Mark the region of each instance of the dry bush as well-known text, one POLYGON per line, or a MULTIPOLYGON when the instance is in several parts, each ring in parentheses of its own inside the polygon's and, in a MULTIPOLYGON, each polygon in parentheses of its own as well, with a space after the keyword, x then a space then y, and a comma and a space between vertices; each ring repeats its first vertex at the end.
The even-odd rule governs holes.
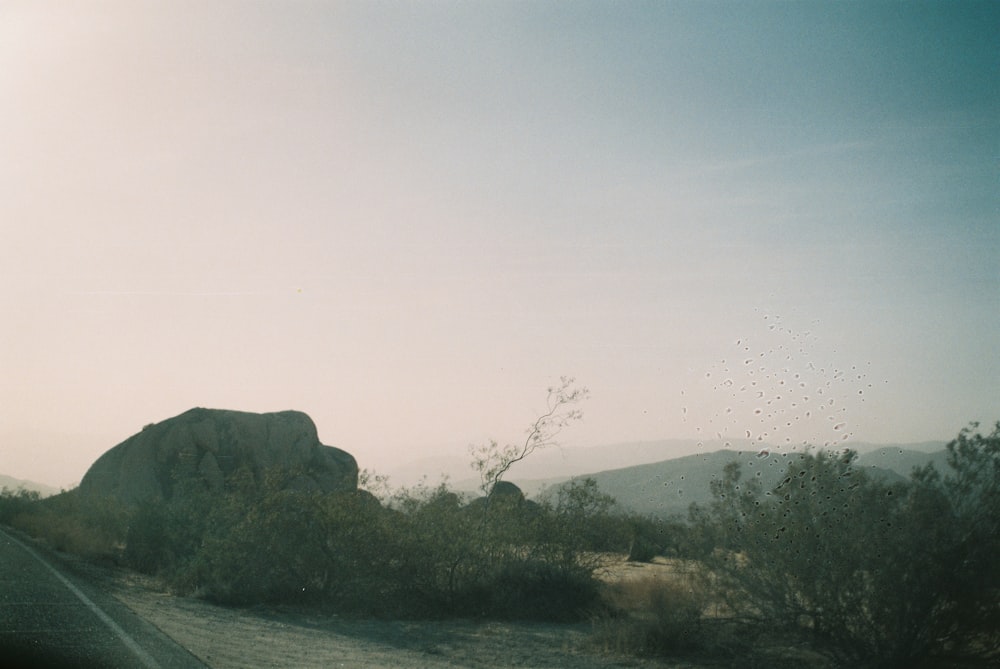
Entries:
POLYGON ((665 578, 661 576, 644 576, 605 585, 602 596, 607 611, 595 621, 594 643, 603 651, 627 654, 660 656, 686 653, 705 649, 710 640, 706 635, 708 628, 702 617, 708 601, 705 591, 692 579, 687 577, 665 578))
POLYGON ((763 641, 755 650, 795 641, 839 666, 873 667, 878 669, 950 666, 997 666, 1000 654, 1000 561, 1000 425, 990 433, 979 434, 974 423, 948 445, 948 470, 940 474, 932 465, 915 471, 907 483, 885 483, 857 467, 853 451, 809 453, 789 464, 784 480, 768 492, 756 481, 744 479, 739 464, 730 464, 712 486, 714 498, 710 510, 693 516, 716 541, 716 549, 702 557, 713 578, 709 584, 732 621, 742 621, 763 641))
POLYGON ((88 558, 96 558, 111 557, 114 553, 114 545, 110 545, 103 537, 96 536, 81 526, 75 519, 57 516, 46 512, 29 512, 12 518, 12 526, 35 538, 42 539, 50 546, 58 551, 76 554, 88 558))
POLYGON ((116 560, 122 550, 124 534, 127 523, 127 513, 122 505, 110 499, 81 499, 77 491, 73 490, 42 499, 39 495, 21 490, 14 493, 4 490, 0 495, 0 520, 33 537, 43 540, 56 550, 77 554, 89 559, 116 560))

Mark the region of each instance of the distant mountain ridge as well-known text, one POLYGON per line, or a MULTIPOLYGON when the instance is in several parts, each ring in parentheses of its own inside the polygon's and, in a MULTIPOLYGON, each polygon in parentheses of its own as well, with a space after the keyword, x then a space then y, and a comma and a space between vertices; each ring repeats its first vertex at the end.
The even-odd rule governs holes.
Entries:
POLYGON ((22 488, 29 491, 35 491, 44 497, 53 495, 59 493, 59 489, 45 484, 39 483, 33 481, 20 479, 0 474, 0 490, 6 489, 10 491, 16 491, 22 488))
MULTIPOLYGON (((745 439, 713 440, 673 439, 627 442, 588 447, 552 447, 537 451, 528 458, 514 465, 506 478, 518 484, 552 479, 564 480, 570 477, 597 473, 723 450, 753 452, 765 449, 772 453, 792 452, 779 447, 745 439)), ((454 488, 461 490, 476 490, 479 484, 470 466, 470 456, 444 455, 410 461, 377 472, 388 475, 392 486, 411 486, 424 478, 432 484, 446 476, 454 488)), ((902 444, 875 444, 864 442, 847 443, 843 446, 864 454, 888 449, 926 453, 944 449, 944 440, 902 444)), ((529 483, 525 493, 533 486, 529 483)))
MULTIPOLYGON (((691 503, 707 504, 711 501, 710 482, 721 477, 725 466, 734 461, 742 463, 744 477, 757 477, 765 490, 775 487, 780 481, 791 461, 804 455, 802 451, 777 452, 764 450, 721 450, 684 456, 658 462, 592 473, 584 475, 595 480, 602 491, 614 497, 625 510, 660 517, 685 516, 691 503)), ((907 480, 913 469, 931 463, 940 471, 947 470, 946 451, 927 452, 891 446, 859 454, 857 465, 873 477, 892 482, 907 480)), ((528 496, 542 494, 545 490, 568 480, 573 477, 558 477, 544 480, 513 480, 528 496)))

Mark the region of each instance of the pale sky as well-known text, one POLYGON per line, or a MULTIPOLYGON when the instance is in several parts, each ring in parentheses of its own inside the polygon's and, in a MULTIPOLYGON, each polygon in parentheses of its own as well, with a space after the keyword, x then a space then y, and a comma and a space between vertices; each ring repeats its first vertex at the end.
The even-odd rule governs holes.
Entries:
POLYGON ((533 2, 112 2, 0 0, 0 434, 0 473, 60 485, 74 483, 99 454, 143 427, 197 406, 257 411, 300 409, 314 417, 321 438, 375 469, 429 455, 463 453, 469 443, 516 440, 544 404, 546 387, 568 374, 590 389, 584 419, 561 436, 565 446, 674 438, 759 437, 778 446, 851 440, 893 442, 951 439, 969 420, 1000 420, 1000 196, 1000 7, 997 3, 533 2))

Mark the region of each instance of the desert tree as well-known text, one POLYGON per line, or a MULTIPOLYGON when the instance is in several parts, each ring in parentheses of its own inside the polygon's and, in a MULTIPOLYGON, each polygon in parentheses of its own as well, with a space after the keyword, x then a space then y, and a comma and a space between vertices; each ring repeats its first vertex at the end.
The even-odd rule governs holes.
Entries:
POLYGON ((496 486, 514 465, 526 459, 538 450, 558 445, 557 437, 564 428, 583 417, 582 410, 576 406, 590 395, 585 387, 577 386, 574 378, 562 376, 559 385, 548 387, 546 407, 529 427, 522 442, 501 445, 494 439, 486 445, 470 446, 471 465, 480 477, 481 487, 488 500, 496 486))
POLYGON ((494 602, 493 609, 511 611, 533 605, 529 599, 541 601, 541 593, 550 586, 567 591, 588 592, 590 573, 579 570, 574 556, 556 541, 538 541, 547 520, 545 510, 532 502, 527 502, 516 488, 503 480, 511 468, 538 451, 558 444, 558 435, 570 424, 583 418, 578 405, 588 397, 588 389, 578 386, 572 377, 561 377, 559 384, 548 388, 545 407, 527 429, 523 441, 503 445, 492 439, 487 445, 471 446, 472 466, 479 476, 483 497, 467 507, 467 516, 472 522, 455 547, 454 557, 447 568, 448 589, 454 601, 479 591, 473 598, 486 598, 505 593, 503 601, 494 602))

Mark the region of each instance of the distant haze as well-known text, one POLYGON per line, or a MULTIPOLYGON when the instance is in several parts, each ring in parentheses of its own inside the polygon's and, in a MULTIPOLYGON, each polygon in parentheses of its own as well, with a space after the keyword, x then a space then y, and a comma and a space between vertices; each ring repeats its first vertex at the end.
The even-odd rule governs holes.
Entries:
POLYGON ((996 160, 1000 144, 999 5, 994 2, 906 3, 635 2, 170 2, 17 0, 0 5, 0 447, 0 473, 61 486, 77 481, 97 456, 142 428, 197 406, 255 411, 299 409, 314 418, 322 441, 354 453, 361 467, 382 470, 424 457, 464 457, 469 443, 517 441, 545 404, 545 389, 567 374, 591 390, 584 417, 559 436, 566 448, 675 438, 690 442, 744 439, 781 449, 863 442, 948 441, 968 422, 1000 420, 1000 231, 996 160))
MULTIPOLYGON (((697 458, 713 453, 744 453, 753 459, 773 455, 778 458, 782 455, 803 452, 806 448, 786 449, 745 439, 721 441, 667 440, 612 444, 588 447, 546 448, 513 465, 504 478, 524 488, 526 492, 534 492, 547 482, 663 462, 668 469, 675 459, 690 456, 697 458)), ((481 482, 470 465, 471 457, 454 455, 427 458, 390 465, 376 473, 388 476, 390 487, 412 486, 421 482, 432 486, 446 479, 451 487, 465 491, 477 491, 481 482)), ((850 442, 839 445, 861 453, 863 459, 873 453, 943 453, 945 442, 880 445, 850 442)))

